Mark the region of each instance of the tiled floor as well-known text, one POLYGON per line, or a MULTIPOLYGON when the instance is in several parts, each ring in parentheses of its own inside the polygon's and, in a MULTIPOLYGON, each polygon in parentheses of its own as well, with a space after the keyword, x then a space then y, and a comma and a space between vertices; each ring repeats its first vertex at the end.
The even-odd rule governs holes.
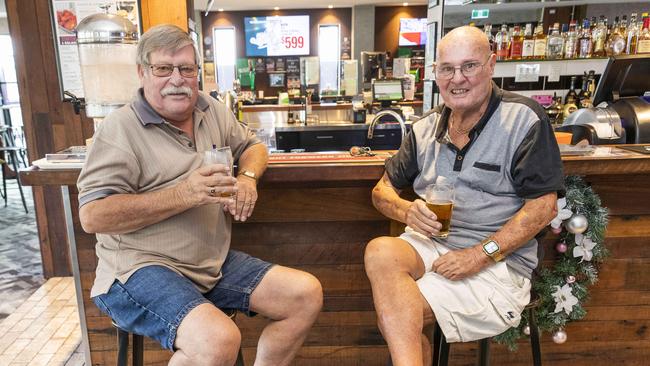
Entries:
POLYGON ((24 187, 29 213, 25 213, 15 180, 9 180, 7 184, 8 194, 8 205, 4 207, 4 200, 0 199, 0 366, 15 365, 51 365, 84 366, 83 355, 79 349, 80 337, 79 321, 72 278, 55 278, 45 282, 43 277, 39 245, 35 219, 31 187, 24 187))

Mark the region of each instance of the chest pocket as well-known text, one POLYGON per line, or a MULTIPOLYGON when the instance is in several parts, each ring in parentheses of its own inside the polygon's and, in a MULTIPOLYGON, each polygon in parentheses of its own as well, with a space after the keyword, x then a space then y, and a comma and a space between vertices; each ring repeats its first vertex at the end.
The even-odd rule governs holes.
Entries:
POLYGON ((469 182, 469 185, 482 192, 492 194, 501 194, 506 193, 507 189, 505 184, 502 166, 498 164, 476 161, 469 170, 466 178, 469 182))

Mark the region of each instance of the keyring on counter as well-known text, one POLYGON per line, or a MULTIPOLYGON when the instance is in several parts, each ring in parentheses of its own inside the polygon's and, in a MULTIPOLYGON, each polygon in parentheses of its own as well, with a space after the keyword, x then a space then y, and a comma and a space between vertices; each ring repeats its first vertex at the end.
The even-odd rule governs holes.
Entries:
POLYGON ((352 146, 349 151, 351 156, 374 156, 376 155, 372 152, 370 147, 369 147, 352 146))

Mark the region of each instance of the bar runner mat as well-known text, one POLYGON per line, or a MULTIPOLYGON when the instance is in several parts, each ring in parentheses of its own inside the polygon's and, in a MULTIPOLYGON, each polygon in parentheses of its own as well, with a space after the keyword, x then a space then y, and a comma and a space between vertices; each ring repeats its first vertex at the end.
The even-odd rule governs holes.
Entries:
POLYGON ((615 147, 622 149, 624 149, 644 154, 650 154, 650 145, 640 146, 632 146, 618 145, 615 147))
POLYGON ((269 163, 286 164, 317 163, 347 163, 370 162, 382 162, 391 155, 387 153, 377 153, 373 156, 352 156, 348 153, 274 153, 269 156, 269 163))

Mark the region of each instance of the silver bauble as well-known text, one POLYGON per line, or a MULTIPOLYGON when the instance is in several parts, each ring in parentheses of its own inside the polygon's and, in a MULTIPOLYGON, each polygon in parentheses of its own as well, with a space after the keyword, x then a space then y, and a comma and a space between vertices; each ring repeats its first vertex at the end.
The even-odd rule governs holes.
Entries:
POLYGON ((524 326, 523 330, 522 330, 525 335, 529 336, 530 334, 530 327, 531 326, 527 325, 525 326, 524 326))
POLYGON ((567 231, 573 234, 581 234, 586 231, 588 226, 588 222, 587 218, 583 215, 579 214, 574 214, 569 220, 566 225, 567 231))
POLYGON ((567 338, 567 334, 564 330, 560 329, 553 333, 552 338, 553 342, 557 344, 562 344, 566 342, 567 338))
POLYGON ((566 277, 566 283, 571 284, 572 284, 576 281, 576 277, 572 275, 570 275, 566 277))

